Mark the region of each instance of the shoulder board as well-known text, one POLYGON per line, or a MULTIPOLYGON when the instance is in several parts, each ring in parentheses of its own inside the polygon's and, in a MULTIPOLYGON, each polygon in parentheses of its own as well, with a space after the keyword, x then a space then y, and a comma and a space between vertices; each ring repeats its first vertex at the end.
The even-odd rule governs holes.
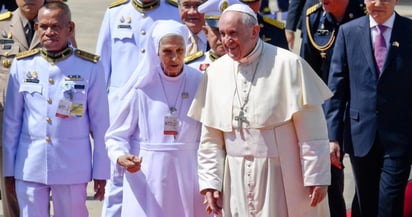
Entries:
POLYGON ((91 62, 96 63, 99 59, 100 57, 98 55, 91 53, 78 49, 75 50, 75 55, 81 58, 91 62))
POLYGON ((178 7, 178 3, 177 0, 166 0, 166 2, 173 6, 178 7))
POLYGON ((35 55, 39 53, 40 51, 40 49, 38 48, 35 49, 21 52, 17 54, 16 55, 16 59, 19 59, 17 60, 21 59, 35 55))
POLYGON ((2 21, 10 18, 11 16, 12 18, 12 13, 9 11, 5 12, 0 14, 0 21, 2 21))
POLYGON ((306 14, 307 16, 311 14, 320 8, 321 8, 321 3, 318 3, 310 7, 306 10, 306 14))
POLYGON ((184 59, 185 64, 191 63, 192 62, 197 59, 198 59, 204 55, 204 52, 203 51, 199 51, 186 57, 184 59))
POLYGON ((129 0, 118 0, 114 1, 110 3, 109 2, 108 8, 111 8, 116 7, 123 4, 127 3, 129 0))
POLYGON ((282 22, 275 19, 271 18, 267 16, 262 16, 264 22, 271 25, 283 30, 284 28, 285 30, 285 24, 282 22))

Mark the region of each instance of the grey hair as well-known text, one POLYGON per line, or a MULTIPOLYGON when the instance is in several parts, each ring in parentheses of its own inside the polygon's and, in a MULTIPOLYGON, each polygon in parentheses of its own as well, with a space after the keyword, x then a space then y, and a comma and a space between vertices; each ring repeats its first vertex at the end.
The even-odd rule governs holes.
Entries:
POLYGON ((242 23, 249 27, 251 27, 258 24, 258 21, 252 16, 246 13, 242 13, 242 20, 241 18, 242 23))

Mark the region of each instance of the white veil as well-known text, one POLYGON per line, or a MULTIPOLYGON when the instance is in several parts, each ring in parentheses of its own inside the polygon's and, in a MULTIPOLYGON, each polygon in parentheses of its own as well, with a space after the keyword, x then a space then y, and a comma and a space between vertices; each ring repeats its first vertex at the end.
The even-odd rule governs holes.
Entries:
POLYGON ((135 60, 140 62, 136 68, 127 82, 124 87, 122 87, 117 96, 122 100, 132 89, 137 88, 143 86, 152 80, 152 77, 156 75, 155 71, 157 67, 160 67, 160 59, 158 55, 159 44, 161 39, 166 36, 175 35, 182 36, 186 46, 188 44, 189 32, 188 28, 183 24, 173 20, 159 20, 154 22, 148 32, 149 37, 145 44, 145 48, 146 52, 142 60, 135 60))

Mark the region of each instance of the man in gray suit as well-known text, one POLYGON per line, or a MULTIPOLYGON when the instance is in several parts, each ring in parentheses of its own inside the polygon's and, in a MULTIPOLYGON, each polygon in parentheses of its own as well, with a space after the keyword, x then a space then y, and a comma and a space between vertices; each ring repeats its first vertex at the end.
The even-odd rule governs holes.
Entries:
MULTIPOLYGON (((39 8, 43 5, 44 0, 34 0, 32 1, 16 0, 18 7, 15 11, 11 12, 10 11, 0 14, 0 133, 2 129, 3 114, 7 83, 9 75, 9 70, 13 59, 17 53, 29 50, 39 46, 39 38, 34 30, 34 20, 36 19, 39 8)), ((2 196, 2 201, 4 216, 7 217, 19 217, 19 209, 14 189, 6 189, 5 186, 2 168, 2 161, 0 161, 0 185, 2 196)), ((2 152, 2 145, 0 142, 0 156, 2 152)))

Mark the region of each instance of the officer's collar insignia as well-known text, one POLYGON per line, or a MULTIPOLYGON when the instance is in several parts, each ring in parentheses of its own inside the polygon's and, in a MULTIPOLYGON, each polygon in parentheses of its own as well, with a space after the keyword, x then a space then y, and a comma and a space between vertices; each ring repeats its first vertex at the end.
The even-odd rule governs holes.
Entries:
POLYGON ((53 64, 59 61, 61 61, 67 58, 73 54, 73 49, 70 47, 68 47, 63 50, 59 52, 50 52, 43 48, 42 50, 41 48, 41 56, 49 62, 53 64))
POLYGON ((160 3, 160 0, 155 0, 149 3, 143 3, 137 0, 132 0, 132 4, 136 10, 138 10, 140 12, 146 12, 156 8, 159 7, 160 3))
POLYGON ((25 78, 24 82, 29 83, 39 83, 38 74, 36 71, 31 71, 33 72, 28 71, 26 74, 26 80, 25 78))
POLYGON ((212 62, 219 58, 219 56, 215 54, 215 53, 210 50, 209 53, 209 58, 210 58, 212 62))

